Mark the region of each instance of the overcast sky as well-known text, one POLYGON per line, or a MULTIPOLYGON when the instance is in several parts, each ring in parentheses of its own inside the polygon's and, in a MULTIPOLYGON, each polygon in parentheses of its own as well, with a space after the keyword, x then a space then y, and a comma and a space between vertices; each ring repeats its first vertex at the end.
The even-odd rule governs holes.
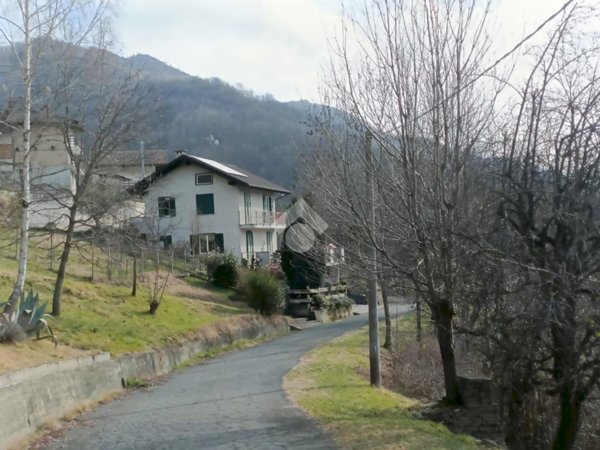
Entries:
MULTIPOLYGON (((327 61, 329 48, 328 41, 334 38, 340 24, 341 0, 125 0, 120 5, 118 31, 124 57, 139 53, 148 54, 190 74, 202 77, 218 77, 231 84, 239 83, 258 94, 270 93, 282 101, 302 99, 318 101, 318 90, 321 68, 327 61)), ((562 5, 565 0, 493 0, 492 21, 494 29, 495 50, 499 53, 510 47, 562 5)))

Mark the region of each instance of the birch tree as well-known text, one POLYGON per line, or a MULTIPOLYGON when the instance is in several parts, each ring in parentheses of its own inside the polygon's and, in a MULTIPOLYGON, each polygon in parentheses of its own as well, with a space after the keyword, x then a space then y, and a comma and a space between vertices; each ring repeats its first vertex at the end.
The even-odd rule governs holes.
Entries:
POLYGON ((30 161, 31 157, 31 114, 35 99, 32 95, 36 72, 36 66, 45 47, 56 35, 59 30, 71 21, 78 25, 69 27, 70 31, 84 33, 76 37, 80 39, 93 28, 106 6, 106 1, 95 2, 91 0, 17 0, 0 2, 0 34, 3 44, 10 47, 17 62, 21 76, 22 100, 20 108, 23 112, 22 124, 5 124, 17 129, 23 135, 23 161, 21 169, 21 190, 20 194, 21 212, 19 240, 18 270, 14 287, 4 311, 10 316, 14 314, 24 286, 27 270, 31 205, 30 161), (89 26, 81 26, 85 19, 89 19, 89 26))

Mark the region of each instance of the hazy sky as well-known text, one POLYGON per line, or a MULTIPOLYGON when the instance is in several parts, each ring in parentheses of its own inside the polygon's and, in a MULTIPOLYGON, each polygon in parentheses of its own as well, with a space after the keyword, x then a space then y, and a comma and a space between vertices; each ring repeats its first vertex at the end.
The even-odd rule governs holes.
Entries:
MULTIPOLYGON (((259 94, 270 93, 281 101, 299 99, 318 100, 318 88, 321 68, 327 61, 329 49, 328 41, 335 37, 340 24, 341 0, 124 0, 120 5, 118 30, 124 56, 140 53, 148 54, 190 74, 202 77, 218 77, 231 84, 239 83, 259 94)), ((493 0, 492 20, 494 29, 494 49, 499 53, 512 46, 525 34, 533 29, 566 0, 493 0)))

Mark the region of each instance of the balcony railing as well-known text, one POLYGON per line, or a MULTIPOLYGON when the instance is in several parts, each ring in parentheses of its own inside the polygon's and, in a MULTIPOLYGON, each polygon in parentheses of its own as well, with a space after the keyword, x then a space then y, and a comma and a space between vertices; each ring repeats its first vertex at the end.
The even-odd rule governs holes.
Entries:
POLYGON ((276 214, 273 212, 255 209, 243 209, 239 211, 240 225, 255 226, 276 227, 276 214))

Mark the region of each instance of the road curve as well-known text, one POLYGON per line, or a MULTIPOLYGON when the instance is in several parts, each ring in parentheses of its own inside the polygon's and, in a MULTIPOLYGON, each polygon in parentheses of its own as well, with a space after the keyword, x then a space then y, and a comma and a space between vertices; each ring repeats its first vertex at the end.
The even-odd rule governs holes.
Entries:
MULTIPOLYGON (((303 354, 324 342, 367 323, 367 315, 363 314, 343 321, 319 326, 291 334, 258 346, 226 355, 203 364, 188 368, 171 376, 166 383, 132 393, 80 417, 75 426, 49 444, 48 449, 170 449, 335 449, 335 444, 316 424, 290 403, 282 389, 283 376, 297 364, 303 354)), ((402 306, 398 306, 401 313, 406 309, 402 306)))

